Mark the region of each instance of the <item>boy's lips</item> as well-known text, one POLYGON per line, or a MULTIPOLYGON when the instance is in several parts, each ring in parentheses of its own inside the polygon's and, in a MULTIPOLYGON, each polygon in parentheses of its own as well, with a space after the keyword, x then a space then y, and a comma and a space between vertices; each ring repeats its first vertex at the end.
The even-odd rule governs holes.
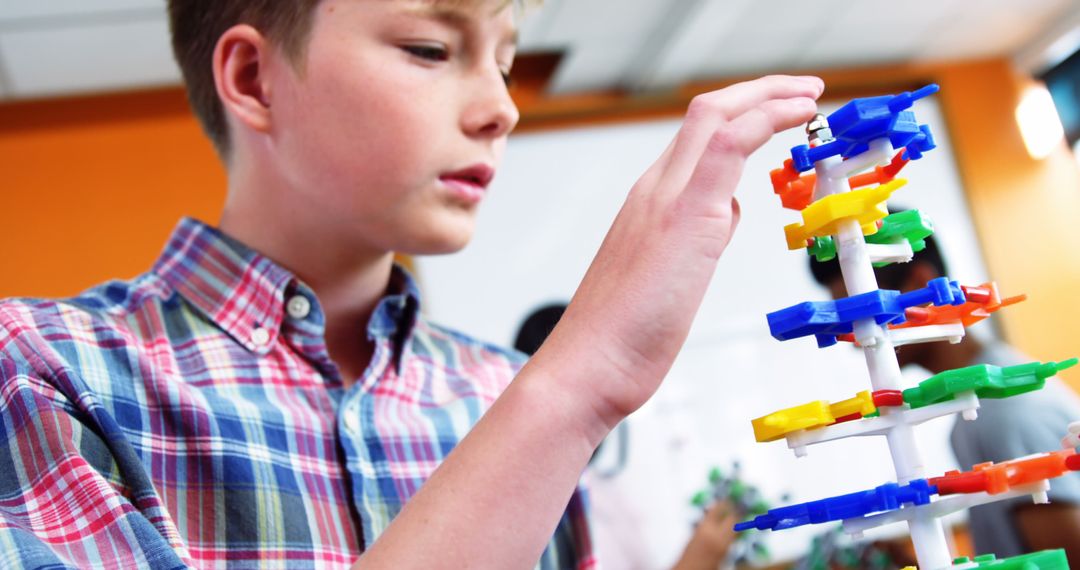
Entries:
POLYGON ((485 164, 476 164, 459 170, 441 174, 438 178, 460 198, 468 202, 479 202, 483 197, 487 188, 494 176, 494 168, 485 164))

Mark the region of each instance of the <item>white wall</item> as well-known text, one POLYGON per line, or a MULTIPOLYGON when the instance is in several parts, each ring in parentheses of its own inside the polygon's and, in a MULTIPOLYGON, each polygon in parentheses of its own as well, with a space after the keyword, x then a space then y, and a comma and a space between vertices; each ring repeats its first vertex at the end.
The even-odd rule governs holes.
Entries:
MULTIPOLYGON (((663 567, 673 561, 689 533, 694 511, 686 506, 691 495, 703 486, 708 467, 740 460, 746 476, 774 498, 789 492, 793 501, 811 500, 879 485, 895 478, 883 439, 847 440, 811 448, 809 458, 796 460, 783 443, 757 444, 749 420, 779 409, 817 399, 841 400, 870 387, 862 357, 843 344, 819 351, 811 337, 782 343, 770 338, 764 314, 803 301, 829 298, 810 278, 805 251, 787 252, 782 227, 798 219, 798 213, 782 209, 770 186, 768 173, 789 156, 788 148, 806 141, 800 128, 775 137, 748 161, 737 195, 742 206, 742 222, 721 263, 685 347, 663 387, 649 404, 630 418, 631 450, 627 471, 607 484, 626 499, 643 525, 649 554, 641 567, 663 567)), ((524 316, 545 302, 569 300, 632 184, 665 147, 678 128, 676 119, 513 136, 504 164, 481 213, 474 242, 456 255, 419 259, 418 270, 426 298, 426 312, 433 319, 484 339, 510 345, 524 316)), ((951 154, 948 134, 936 103, 923 100, 915 105, 920 121, 932 124, 939 148, 904 169, 909 184, 894 195, 894 204, 919 208, 933 219, 954 279, 977 285, 987 278, 951 154)), ((929 423, 921 430, 927 462, 933 475, 954 467, 946 439, 951 419, 929 423)), ((769 540, 778 559, 796 556, 823 527, 775 533, 769 540)), ((836 106, 822 105, 827 114, 836 106)))

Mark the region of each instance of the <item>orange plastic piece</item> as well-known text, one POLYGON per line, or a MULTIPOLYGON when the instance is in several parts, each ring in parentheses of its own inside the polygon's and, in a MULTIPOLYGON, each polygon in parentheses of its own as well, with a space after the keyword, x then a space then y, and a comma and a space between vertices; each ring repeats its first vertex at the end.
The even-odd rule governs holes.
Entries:
MULTIPOLYGON (((1004 299, 1000 295, 996 283, 991 282, 976 286, 961 286, 967 302, 958 306, 949 305, 941 306, 913 307, 905 310, 906 322, 888 326, 889 330, 940 324, 961 323, 967 327, 985 319, 1000 309, 1026 300, 1026 295, 1022 294, 1004 299)), ((837 335, 837 341, 855 342, 854 333, 837 335)))
MULTIPOLYGON (((816 186, 816 174, 812 172, 802 175, 794 168, 792 159, 786 159, 782 168, 775 169, 770 172, 770 178, 775 192, 780 198, 784 208, 799 211, 803 210, 813 201, 813 197, 816 186)), ((909 161, 903 158, 903 148, 894 157, 889 165, 875 167, 875 169, 849 178, 849 183, 851 190, 875 184, 884 184, 892 181, 909 161)))
POLYGON ((868 186, 872 184, 884 184, 892 181, 907 164, 909 160, 903 158, 904 151, 902 148, 894 157, 889 165, 883 167, 879 166, 871 171, 848 178, 852 189, 868 186))
POLYGON ((939 494, 943 495, 984 491, 992 495, 1001 494, 1014 487, 1058 477, 1070 471, 1080 470, 1080 462, 1074 449, 1066 449, 1043 454, 1030 458, 1014 460, 999 464, 985 463, 976 465, 968 472, 951 471, 940 477, 928 479, 930 484, 938 487, 939 494))
POLYGON ((801 211, 812 202, 814 191, 816 187, 816 174, 812 173, 801 176, 793 165, 793 159, 785 160, 782 168, 771 170, 770 175, 775 194, 779 195, 784 208, 801 211))
POLYGON ((990 282, 977 287, 961 286, 967 300, 964 304, 957 306, 950 305, 908 308, 905 312, 907 322, 890 327, 890 329, 899 329, 927 325, 944 324, 960 322, 967 327, 987 318, 993 313, 1004 307, 1018 303, 1026 299, 1026 295, 1020 295, 1004 299, 1000 295, 996 283, 990 282))

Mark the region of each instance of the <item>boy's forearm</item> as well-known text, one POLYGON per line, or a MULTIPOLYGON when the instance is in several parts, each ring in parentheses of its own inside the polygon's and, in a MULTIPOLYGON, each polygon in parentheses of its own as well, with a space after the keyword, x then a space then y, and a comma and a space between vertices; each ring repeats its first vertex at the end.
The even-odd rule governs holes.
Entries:
POLYGON ((582 468, 607 431, 573 392, 566 390, 567 380, 587 381, 583 378, 556 378, 542 360, 534 360, 524 369, 470 433, 458 445, 354 568, 532 568, 540 557, 578 483, 582 468))

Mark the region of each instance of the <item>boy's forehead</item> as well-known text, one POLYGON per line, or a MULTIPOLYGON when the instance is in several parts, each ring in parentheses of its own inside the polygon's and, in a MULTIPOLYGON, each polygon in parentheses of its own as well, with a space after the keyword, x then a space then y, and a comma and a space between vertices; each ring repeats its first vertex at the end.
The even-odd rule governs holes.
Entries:
POLYGON ((393 0, 402 1, 416 5, 421 10, 435 12, 452 12, 496 14, 513 4, 517 4, 521 0, 393 0))
POLYGON ((406 10, 413 11, 422 15, 432 17, 459 25, 468 25, 466 22, 491 18, 497 19, 503 16, 503 12, 509 12, 510 18, 506 31, 509 43, 517 45, 517 28, 520 23, 521 14, 519 8, 530 0, 381 0, 400 3, 406 10))

